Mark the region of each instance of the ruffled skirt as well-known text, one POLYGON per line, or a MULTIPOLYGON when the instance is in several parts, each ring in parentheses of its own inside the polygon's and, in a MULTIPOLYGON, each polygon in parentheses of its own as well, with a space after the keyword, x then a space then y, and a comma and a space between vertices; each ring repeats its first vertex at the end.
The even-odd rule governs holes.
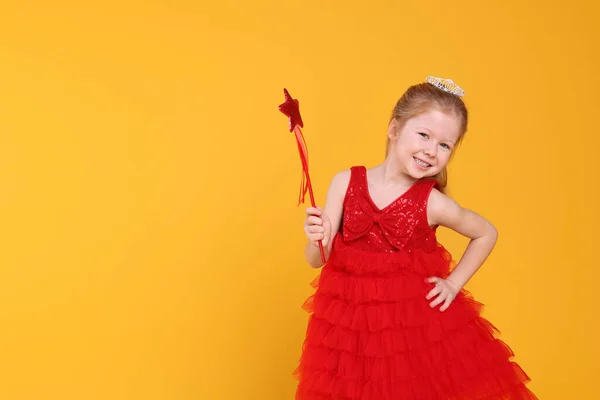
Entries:
POLYGON ((446 312, 430 308, 425 296, 433 286, 425 281, 426 276, 448 276, 451 260, 449 253, 441 246, 434 253, 414 252, 400 252, 394 255, 368 252, 345 246, 341 240, 336 240, 330 259, 313 284, 317 291, 302 306, 311 313, 301 359, 295 374, 299 381, 296 400, 336 400, 537 399, 525 386, 529 379, 525 372, 511 360, 514 355, 510 348, 497 337, 498 331, 490 322, 481 317, 482 306, 465 291, 461 292, 446 312))

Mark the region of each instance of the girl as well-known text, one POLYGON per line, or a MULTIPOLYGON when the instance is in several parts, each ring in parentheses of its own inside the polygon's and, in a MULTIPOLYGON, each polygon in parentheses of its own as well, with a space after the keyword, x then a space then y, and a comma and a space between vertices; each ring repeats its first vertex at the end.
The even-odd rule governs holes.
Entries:
POLYGON ((308 207, 304 228, 309 241, 305 252, 308 263, 315 268, 322 265, 318 245, 321 239, 328 260, 315 284, 316 292, 303 306, 311 313, 299 368, 294 372, 299 379, 296 400, 521 399, 537 399, 524 385, 530 379, 519 366, 510 360, 513 354, 509 347, 494 336, 497 332, 494 326, 480 315, 482 305, 474 300, 463 287, 488 257, 498 238, 493 225, 475 212, 463 208, 443 193, 446 186, 446 166, 467 131, 468 112, 461 98, 464 92, 450 80, 428 77, 426 82, 410 87, 395 105, 388 129, 387 155, 383 164, 368 170, 360 165, 339 173, 332 179, 324 209, 308 207), (472 239, 459 263, 454 266, 450 253, 435 240, 437 226, 444 226, 472 239))

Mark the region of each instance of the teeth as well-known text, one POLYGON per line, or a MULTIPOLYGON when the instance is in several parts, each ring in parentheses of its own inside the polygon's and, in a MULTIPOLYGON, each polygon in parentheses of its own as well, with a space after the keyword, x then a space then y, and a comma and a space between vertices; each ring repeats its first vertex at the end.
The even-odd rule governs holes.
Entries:
POLYGON ((431 165, 424 162, 416 158, 415 157, 415 161, 418 162, 416 163, 424 167, 430 167, 431 165))

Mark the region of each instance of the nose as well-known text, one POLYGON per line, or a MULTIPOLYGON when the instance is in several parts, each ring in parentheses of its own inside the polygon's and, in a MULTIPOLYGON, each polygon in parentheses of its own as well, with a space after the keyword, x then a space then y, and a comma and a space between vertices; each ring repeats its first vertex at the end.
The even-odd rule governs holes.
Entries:
POLYGON ((424 149, 423 153, 430 157, 435 157, 435 156, 437 153, 437 146, 436 146, 432 148, 428 148, 424 149))

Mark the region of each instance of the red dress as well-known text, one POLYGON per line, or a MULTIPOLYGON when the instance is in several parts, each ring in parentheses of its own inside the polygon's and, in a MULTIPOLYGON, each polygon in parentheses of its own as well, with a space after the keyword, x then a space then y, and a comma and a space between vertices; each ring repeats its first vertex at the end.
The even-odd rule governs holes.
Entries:
POLYGON ((453 264, 450 253, 437 242, 435 231, 428 226, 426 211, 428 197, 436 182, 431 179, 418 181, 405 193, 383 209, 378 208, 369 195, 365 167, 353 167, 344 202, 342 226, 335 237, 329 260, 314 283, 316 291, 303 306, 311 313, 301 359, 295 374, 299 380, 296 400, 377 400, 538 399, 524 384, 530 380, 525 372, 511 360, 513 354, 509 347, 496 337, 497 329, 479 314, 482 306, 463 290, 445 312, 430 308, 426 295, 434 286, 424 280, 431 276, 447 277, 453 264))

